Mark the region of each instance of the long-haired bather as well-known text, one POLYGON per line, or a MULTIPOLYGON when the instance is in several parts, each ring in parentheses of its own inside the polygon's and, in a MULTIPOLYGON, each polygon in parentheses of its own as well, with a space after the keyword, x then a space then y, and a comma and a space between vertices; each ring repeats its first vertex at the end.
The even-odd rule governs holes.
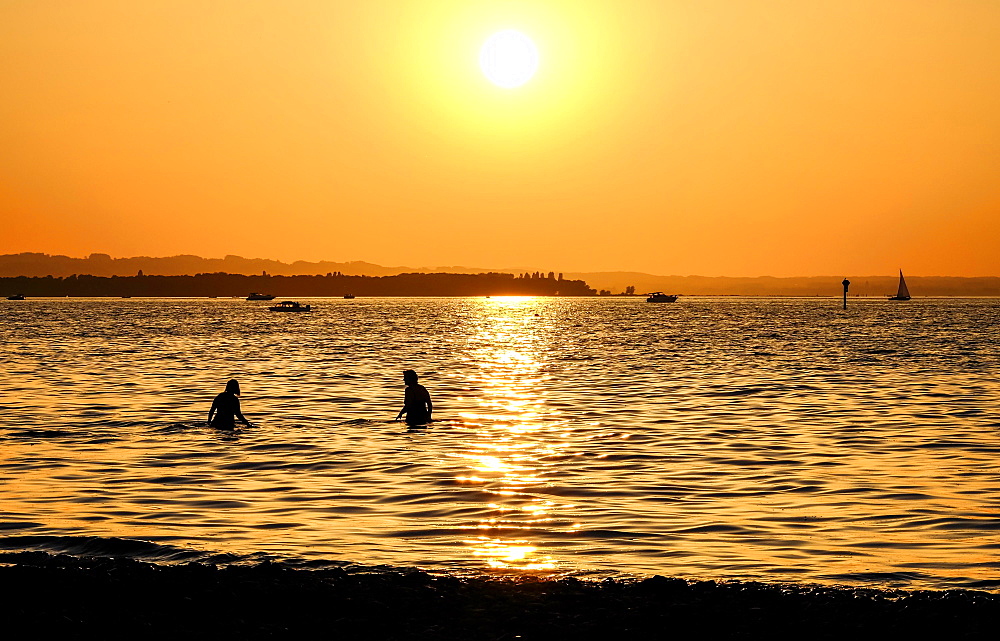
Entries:
POLYGON ((235 429, 235 419, 237 418, 247 426, 251 425, 241 412, 239 397, 240 393, 240 387, 237 379, 232 379, 227 382, 225 391, 217 395, 213 401, 208 417, 208 423, 214 427, 225 429, 235 429))
POLYGON ((406 387, 404 397, 404 405, 395 419, 398 421, 406 414, 406 422, 410 425, 423 425, 432 421, 432 412, 433 406, 428 392, 424 386, 418 384, 418 377, 414 370, 405 370, 403 376, 406 387))

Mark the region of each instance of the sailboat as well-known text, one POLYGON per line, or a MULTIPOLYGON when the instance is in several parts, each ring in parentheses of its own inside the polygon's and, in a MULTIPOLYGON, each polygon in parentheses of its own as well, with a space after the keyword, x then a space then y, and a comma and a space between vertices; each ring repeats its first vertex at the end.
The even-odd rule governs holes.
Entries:
POLYGON ((888 297, 889 300, 907 301, 911 299, 906 283, 901 270, 899 271, 899 281, 897 295, 888 297))

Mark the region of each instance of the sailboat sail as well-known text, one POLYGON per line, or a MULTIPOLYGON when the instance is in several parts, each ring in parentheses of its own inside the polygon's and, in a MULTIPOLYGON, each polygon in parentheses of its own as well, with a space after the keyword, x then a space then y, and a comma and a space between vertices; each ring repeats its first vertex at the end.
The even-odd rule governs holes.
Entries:
POLYGON ((910 298, 907 286, 902 273, 900 269, 900 275, 898 289, 896 299, 905 300, 910 298))
POLYGON ((889 297, 889 300, 906 301, 910 300, 911 298, 901 270, 900 273, 897 295, 889 297))

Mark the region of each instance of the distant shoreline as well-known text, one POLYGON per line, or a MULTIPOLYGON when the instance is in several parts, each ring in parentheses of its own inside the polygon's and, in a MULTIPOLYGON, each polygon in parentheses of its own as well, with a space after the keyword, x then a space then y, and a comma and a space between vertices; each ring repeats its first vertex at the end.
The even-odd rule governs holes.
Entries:
MULTIPOLYGON (((450 295, 431 295, 406 294, 402 295, 376 295, 370 296, 358 295, 355 299, 417 298, 421 299, 510 298, 525 297, 558 299, 569 298, 590 298, 604 300, 633 300, 645 302, 646 294, 626 295, 622 294, 606 295, 595 294, 571 296, 534 294, 450 295)), ((26 296, 27 300, 45 301, 74 300, 194 300, 245 301, 246 296, 163 295, 133 295, 124 296, 96 294, 98 295, 58 295, 26 296)), ((689 294, 679 296, 678 303, 662 305, 667 307, 680 304, 682 300, 727 299, 771 299, 794 300, 841 300, 840 296, 825 295, 735 294, 689 294)), ((1000 299, 1000 295, 942 295, 917 297, 907 302, 918 303, 922 300, 981 300, 1000 299)), ((290 296, 277 295, 273 301, 246 301, 260 304, 270 304, 285 298, 294 298, 298 300, 342 300, 344 296, 332 295, 302 295, 290 296)), ((894 302, 883 296, 851 296, 848 302, 894 302)))
MULTIPOLYGON (((130 277, 139 273, 189 277, 193 274, 223 273, 248 277, 267 274, 272 277, 314 277, 319 274, 341 274, 347 277, 401 276, 407 274, 433 274, 474 275, 486 273, 542 274, 529 269, 512 267, 484 268, 456 266, 442 267, 388 267, 361 261, 335 262, 330 261, 285 263, 268 259, 251 259, 235 256, 216 259, 193 256, 111 258, 108 254, 95 254, 82 258, 36 253, 0 254, 0 278, 37 277, 63 278, 83 274, 99 277, 130 277)), ((899 274, 874 275, 837 273, 826 276, 773 277, 769 276, 742 277, 732 276, 660 275, 630 271, 607 271, 603 272, 565 272, 562 279, 584 281, 590 289, 617 294, 632 286, 637 294, 655 291, 688 295, 785 296, 840 296, 841 282, 846 275, 851 281, 850 295, 861 294, 873 297, 896 294, 899 274)), ((941 296, 1000 296, 1000 276, 918 276, 907 272, 906 277, 913 295, 918 297, 941 296)), ((546 277, 553 272, 544 271, 546 277)))
POLYGON ((597 293, 583 281, 559 278, 553 273, 543 275, 536 273, 519 275, 499 273, 467 274, 402 274, 394 276, 358 276, 330 273, 323 276, 249 276, 238 274, 215 273, 190 276, 161 276, 151 275, 121 276, 15 277, 0 278, 0 294, 6 296, 18 294, 28 297, 213 297, 221 298, 245 297, 254 292, 289 298, 299 297, 390 296, 456 296, 521 295, 586 296, 597 293))

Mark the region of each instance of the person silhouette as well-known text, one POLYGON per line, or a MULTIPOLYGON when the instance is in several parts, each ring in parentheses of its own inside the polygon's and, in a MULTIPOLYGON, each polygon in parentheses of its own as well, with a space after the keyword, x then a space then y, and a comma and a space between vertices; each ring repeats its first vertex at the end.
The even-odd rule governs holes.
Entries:
POLYGON ((407 425, 422 425, 432 421, 432 404, 430 396, 426 388, 418 383, 418 377, 414 370, 407 370, 402 373, 406 386, 404 397, 404 405, 395 419, 399 421, 405 413, 407 425))
POLYGON ((252 425, 241 413, 239 398, 240 388, 237 379, 232 379, 227 382, 225 391, 217 395, 213 401, 208 417, 208 421, 213 427, 230 430, 235 429, 235 417, 248 426, 252 425))

